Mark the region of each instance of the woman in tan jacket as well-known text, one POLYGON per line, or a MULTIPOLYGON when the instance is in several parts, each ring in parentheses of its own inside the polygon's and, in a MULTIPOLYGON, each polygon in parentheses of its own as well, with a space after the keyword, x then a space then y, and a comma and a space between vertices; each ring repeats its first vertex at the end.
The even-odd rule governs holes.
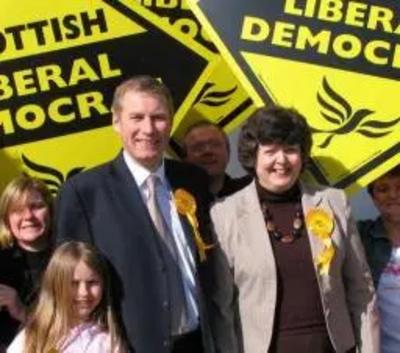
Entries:
POLYGON ((246 122, 241 132, 239 143, 239 159, 245 169, 255 176, 255 181, 239 192, 217 203, 212 210, 212 218, 221 249, 220 279, 214 298, 214 332, 218 351, 229 353, 241 352, 250 353, 341 353, 350 352, 379 353, 379 332, 373 283, 355 225, 351 217, 347 200, 343 192, 333 188, 310 187, 300 182, 299 177, 308 158, 312 144, 310 131, 304 118, 297 111, 277 107, 269 109, 262 109, 246 122))

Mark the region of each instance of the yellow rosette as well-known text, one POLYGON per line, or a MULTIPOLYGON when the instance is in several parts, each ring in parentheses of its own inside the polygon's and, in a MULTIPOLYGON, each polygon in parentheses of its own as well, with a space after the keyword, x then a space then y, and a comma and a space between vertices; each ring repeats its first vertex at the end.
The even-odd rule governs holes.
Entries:
POLYGON ((188 221, 192 228, 194 233, 196 246, 199 254, 200 261, 202 262, 206 260, 206 251, 214 247, 211 245, 205 244, 200 234, 198 221, 196 215, 196 211, 197 207, 195 198, 190 193, 183 189, 177 189, 174 194, 174 199, 177 210, 179 214, 186 216, 188 221))
POLYGON ((313 209, 308 212, 305 218, 306 224, 309 231, 323 242, 325 246, 323 252, 317 256, 316 264, 319 269, 320 274, 328 274, 329 270, 330 263, 332 262, 335 252, 331 237, 334 227, 333 217, 329 213, 324 210, 320 209, 313 209))

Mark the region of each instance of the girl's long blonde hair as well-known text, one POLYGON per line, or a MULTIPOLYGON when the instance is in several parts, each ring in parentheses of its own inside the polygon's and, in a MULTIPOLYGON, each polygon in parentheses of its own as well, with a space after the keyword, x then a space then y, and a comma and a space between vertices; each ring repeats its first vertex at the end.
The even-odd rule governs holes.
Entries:
POLYGON ((110 281, 107 263, 96 249, 90 245, 82 242, 72 241, 62 244, 54 253, 43 276, 42 284, 34 310, 25 327, 25 345, 23 353, 45 353, 60 348, 71 330, 76 324, 72 310, 72 293, 71 289, 74 271, 80 261, 84 262, 89 268, 98 273, 101 279, 103 290, 101 302, 92 314, 92 320, 103 330, 110 334, 111 352, 123 352, 124 350, 112 304, 110 281))

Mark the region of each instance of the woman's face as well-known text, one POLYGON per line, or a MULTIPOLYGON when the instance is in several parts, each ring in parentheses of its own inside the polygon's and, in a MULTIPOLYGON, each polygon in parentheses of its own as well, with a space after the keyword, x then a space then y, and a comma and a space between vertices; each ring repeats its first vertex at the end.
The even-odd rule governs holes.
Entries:
POLYGON ((394 222, 400 222, 400 176, 385 176, 375 181, 373 186, 372 193, 375 205, 380 213, 384 219, 394 222))
POLYGON ((291 188, 297 181, 302 169, 302 163, 301 150, 299 145, 288 145, 273 143, 272 144, 260 145, 257 152, 256 168, 255 169, 257 175, 260 183, 265 189, 274 193, 281 193, 291 188))
POLYGON ((20 205, 17 204, 16 207, 12 207, 8 215, 8 225, 11 233, 20 247, 29 251, 36 251, 41 250, 48 244, 47 234, 50 221, 50 210, 42 196, 36 191, 29 191, 24 195, 22 197, 20 205))

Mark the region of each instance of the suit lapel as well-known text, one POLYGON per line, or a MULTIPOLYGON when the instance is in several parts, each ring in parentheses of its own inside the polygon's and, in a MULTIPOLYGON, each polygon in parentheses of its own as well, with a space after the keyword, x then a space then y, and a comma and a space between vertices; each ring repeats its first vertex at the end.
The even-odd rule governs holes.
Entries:
POLYGON ((256 189, 255 183, 254 181, 243 190, 244 196, 243 200, 241 200, 239 216, 240 218, 238 222, 239 226, 239 234, 245 234, 253 255, 258 259, 263 259, 262 264, 265 270, 263 272, 266 278, 269 280, 276 277, 276 266, 271 241, 265 225, 264 217, 263 217, 256 189))
MULTIPOLYGON (((326 196, 326 192, 322 190, 302 185, 302 189, 303 193, 302 202, 305 217, 309 211, 316 208, 326 211, 333 219, 334 223, 334 228, 332 233, 330 236, 333 242, 333 246, 335 247, 335 243, 340 239, 340 232, 336 225, 335 218, 330 202, 326 196)), ((307 235, 308 233, 312 254, 314 267, 316 271, 318 279, 323 291, 327 290, 330 286, 329 281, 329 276, 320 274, 320 270, 317 265, 317 259, 320 254, 322 254, 325 249, 325 244, 307 228, 307 235)), ((339 254, 335 254, 329 268, 329 273, 332 273, 336 261, 335 257, 339 254)))
POLYGON ((143 201, 140 191, 124 160, 122 153, 120 153, 118 157, 112 162, 111 169, 110 188, 118 200, 117 204, 121 204, 124 206, 117 212, 123 212, 126 216, 121 218, 124 219, 125 229, 128 233, 134 233, 148 241, 155 243, 155 236, 149 236, 149 232, 151 232, 155 235, 156 231, 152 222, 146 206, 143 201))
MULTIPOLYGON (((193 227, 189 222, 186 216, 181 214, 178 212, 179 219, 188 244, 193 256, 198 263, 198 255, 194 238, 193 227)), ((183 176, 176 172, 176 170, 168 159, 165 159, 165 173, 172 190, 173 195, 176 190, 183 187, 182 182, 184 181, 183 176)))
MULTIPOLYGON (((302 206, 304 214, 304 217, 313 209, 318 207, 322 202, 322 197, 319 192, 311 189, 306 186, 302 185, 302 206)), ((324 245, 322 241, 312 234, 311 230, 307 226, 307 224, 305 224, 307 230, 307 234, 309 238, 313 260, 314 267, 317 271, 316 260, 318 255, 322 253, 324 249, 324 245)))

